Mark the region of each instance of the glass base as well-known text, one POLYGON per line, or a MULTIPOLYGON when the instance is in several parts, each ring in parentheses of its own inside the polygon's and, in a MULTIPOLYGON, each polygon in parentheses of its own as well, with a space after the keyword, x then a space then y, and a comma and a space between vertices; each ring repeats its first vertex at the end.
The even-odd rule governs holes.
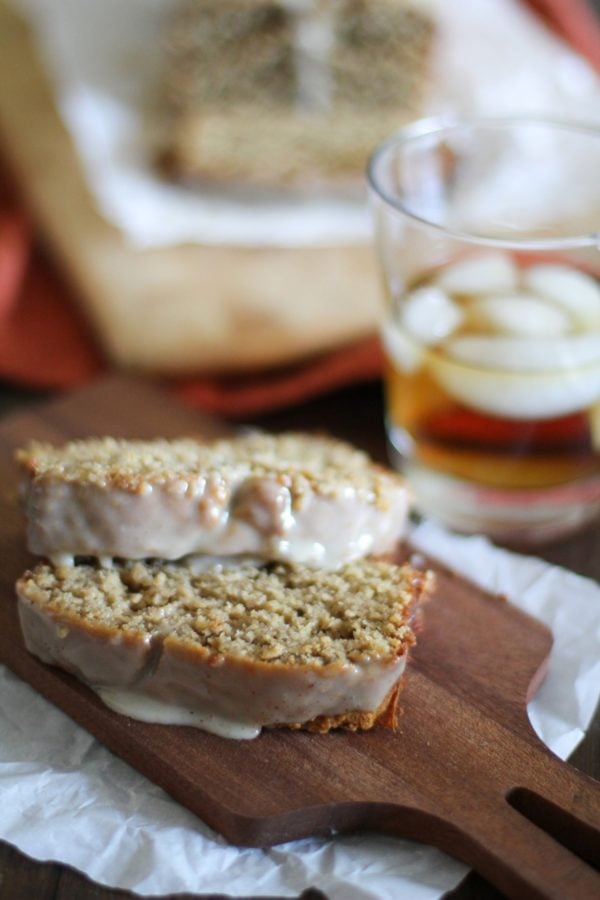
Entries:
POLYGON ((398 448, 388 435, 389 454, 393 466, 406 477, 411 492, 415 511, 459 532, 472 534, 481 533, 500 543, 515 546, 540 545, 575 533, 600 516, 600 478, 540 489, 517 490, 495 488, 465 481, 418 464, 398 448))

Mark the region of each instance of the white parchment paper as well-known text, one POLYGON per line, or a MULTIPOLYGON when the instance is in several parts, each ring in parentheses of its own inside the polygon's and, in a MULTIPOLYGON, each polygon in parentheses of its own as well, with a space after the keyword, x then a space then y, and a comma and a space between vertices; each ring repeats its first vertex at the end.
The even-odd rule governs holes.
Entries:
MULTIPOLYGON (((309 886, 317 886, 332 900, 431 900, 456 885, 466 872, 465 866, 429 847, 384 836, 347 836, 331 839, 307 839, 267 850, 239 849, 230 846, 151 783, 101 746, 97 741, 4 668, 0 667, 0 836, 34 858, 56 860, 73 865, 97 881, 116 888, 130 888, 143 894, 185 891, 204 893, 221 892, 234 896, 261 895, 295 896, 309 886)), ((505 594, 511 602, 550 625, 555 639, 548 676, 528 710, 537 733, 560 757, 565 759, 583 737, 600 696, 600 585, 531 557, 523 557, 498 549, 481 537, 464 538, 452 535, 427 522, 416 529, 412 543, 489 590, 505 594)))
MULTIPOLYGON (((33 28, 54 90, 58 107, 77 148, 90 189, 100 211, 135 247, 146 248, 190 242, 209 244, 293 246, 346 244, 370 239, 371 225, 364 201, 312 197, 268 199, 259 195, 246 200, 230 191, 206 193, 161 182, 154 174, 149 153, 145 111, 161 79, 160 26, 173 0, 12 0, 14 6, 25 13, 33 28)), ((431 67, 430 90, 422 115, 544 113, 578 120, 600 122, 600 81, 591 68, 516 0, 414 0, 432 11, 438 34, 431 67)), ((390 121, 390 133, 400 124, 390 121)))

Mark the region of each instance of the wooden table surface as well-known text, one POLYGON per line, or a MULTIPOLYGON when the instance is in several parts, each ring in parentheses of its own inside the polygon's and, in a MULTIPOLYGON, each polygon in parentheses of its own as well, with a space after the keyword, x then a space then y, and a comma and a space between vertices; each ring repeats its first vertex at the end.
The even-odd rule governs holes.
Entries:
MULTIPOLYGON (((290 428, 323 429, 362 447, 383 462, 386 457, 380 386, 376 383, 336 392, 283 412, 254 418, 250 424, 276 430, 290 428)), ((128 892, 105 889, 89 881, 79 873, 57 864, 42 864, 32 861, 7 844, 0 842, 0 900, 107 900, 135 896, 128 892)), ((539 549, 537 555, 600 582, 600 523, 584 533, 539 549)), ((600 712, 597 713, 586 737, 570 760, 576 767, 596 778, 600 778, 600 712)), ((499 894, 473 872, 450 896, 454 898, 499 898, 499 894)), ((0 416, 22 407, 42 396, 0 385, 0 416)), ((315 900, 323 896, 316 886, 307 884, 302 900, 315 900)), ((179 897, 216 895, 185 895, 179 897)))

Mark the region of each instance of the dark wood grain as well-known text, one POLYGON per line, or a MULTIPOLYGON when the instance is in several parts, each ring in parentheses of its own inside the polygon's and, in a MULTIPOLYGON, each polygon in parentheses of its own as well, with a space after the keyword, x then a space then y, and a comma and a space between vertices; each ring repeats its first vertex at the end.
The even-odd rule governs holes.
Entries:
POLYGON ((600 806, 598 785, 549 754, 530 730, 523 707, 549 651, 549 636, 543 626, 441 569, 439 592, 427 611, 427 626, 416 650, 402 701, 404 712, 398 733, 377 730, 363 735, 333 734, 326 737, 285 732, 264 732, 254 743, 228 741, 190 729, 161 727, 130 721, 109 711, 85 687, 62 672, 41 665, 23 650, 11 601, 14 579, 30 561, 24 549, 23 527, 14 489, 12 450, 32 437, 54 439, 105 433, 133 436, 173 435, 191 431, 218 433, 223 426, 179 408, 169 397, 139 382, 114 379, 50 404, 8 417, 0 428, 0 465, 2 484, 10 486, 2 498, 0 555, 1 586, 5 599, 0 641, 0 658, 105 743, 235 843, 263 846, 309 834, 368 828, 428 841, 467 861, 510 896, 590 898, 600 891, 600 877, 538 826, 555 830, 576 854, 591 859, 597 848, 600 806), (538 797, 553 800, 540 818, 538 797), (528 821, 533 806, 538 825, 528 821))

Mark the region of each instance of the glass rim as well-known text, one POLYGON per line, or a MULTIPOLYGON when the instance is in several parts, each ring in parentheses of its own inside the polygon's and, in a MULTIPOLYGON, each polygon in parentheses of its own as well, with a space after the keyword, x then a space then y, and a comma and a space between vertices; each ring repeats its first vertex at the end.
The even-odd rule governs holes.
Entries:
POLYGON ((598 139, 600 147, 600 124, 572 121, 549 117, 524 114, 496 117, 483 117, 435 116, 419 119, 398 130, 375 148, 368 160, 366 168, 366 179, 370 191, 386 204, 410 220, 454 239, 500 249, 546 250, 579 248, 592 246, 600 249, 600 220, 597 230, 580 234, 550 238, 498 238, 481 236, 467 231, 456 230, 435 222, 408 209, 399 197, 387 191, 380 182, 377 172, 383 158, 391 150, 426 136, 433 136, 468 128, 506 128, 530 124, 577 133, 590 135, 598 139))

